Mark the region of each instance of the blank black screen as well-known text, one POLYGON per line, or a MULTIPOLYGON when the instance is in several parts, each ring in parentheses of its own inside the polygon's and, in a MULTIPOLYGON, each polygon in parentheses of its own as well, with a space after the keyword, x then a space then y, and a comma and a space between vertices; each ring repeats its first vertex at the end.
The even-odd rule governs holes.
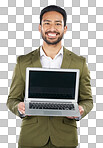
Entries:
POLYGON ((58 99, 56 98, 61 99, 74 99, 75 97, 75 93, 76 77, 76 72, 66 72, 50 71, 34 71, 30 70, 29 73, 29 82, 28 97, 31 98, 49 98, 52 99, 50 98, 58 99))

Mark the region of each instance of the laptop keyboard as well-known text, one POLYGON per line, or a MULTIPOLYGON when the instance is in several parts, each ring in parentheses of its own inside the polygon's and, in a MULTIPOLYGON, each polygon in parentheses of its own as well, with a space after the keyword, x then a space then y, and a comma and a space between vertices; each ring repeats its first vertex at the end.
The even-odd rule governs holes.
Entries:
POLYGON ((71 104, 63 103, 64 104, 58 103, 36 103, 30 102, 29 105, 29 109, 50 109, 63 110, 75 110, 74 104, 70 103, 71 104))

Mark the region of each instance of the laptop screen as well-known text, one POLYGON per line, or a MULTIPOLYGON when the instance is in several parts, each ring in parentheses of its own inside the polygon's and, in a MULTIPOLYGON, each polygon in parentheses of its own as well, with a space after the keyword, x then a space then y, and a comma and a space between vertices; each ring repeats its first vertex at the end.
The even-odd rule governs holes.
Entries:
POLYGON ((75 99, 75 95, 76 79, 76 74, 78 73, 74 72, 70 72, 58 71, 36 71, 30 70, 29 72, 29 76, 28 93, 28 98, 45 98, 46 100, 46 98, 50 99, 48 98, 57 99, 75 99))

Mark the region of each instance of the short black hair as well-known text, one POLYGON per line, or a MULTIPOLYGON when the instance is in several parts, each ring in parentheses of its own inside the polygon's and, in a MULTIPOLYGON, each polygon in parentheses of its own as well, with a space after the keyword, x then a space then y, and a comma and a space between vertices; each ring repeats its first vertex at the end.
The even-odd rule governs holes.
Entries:
POLYGON ((41 25, 43 14, 44 16, 44 13, 51 11, 55 11, 61 13, 63 17, 64 22, 64 26, 66 26, 67 15, 65 10, 58 6, 54 5, 50 5, 41 10, 40 17, 40 25, 41 25))

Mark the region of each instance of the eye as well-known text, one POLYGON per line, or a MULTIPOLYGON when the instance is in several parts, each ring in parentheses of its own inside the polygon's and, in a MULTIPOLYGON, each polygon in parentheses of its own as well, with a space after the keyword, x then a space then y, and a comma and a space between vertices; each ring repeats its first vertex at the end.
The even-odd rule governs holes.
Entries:
POLYGON ((51 23, 45 23, 45 25, 49 25, 51 23))
POLYGON ((56 23, 57 26, 58 24, 58 26, 62 24, 58 23, 56 23))

